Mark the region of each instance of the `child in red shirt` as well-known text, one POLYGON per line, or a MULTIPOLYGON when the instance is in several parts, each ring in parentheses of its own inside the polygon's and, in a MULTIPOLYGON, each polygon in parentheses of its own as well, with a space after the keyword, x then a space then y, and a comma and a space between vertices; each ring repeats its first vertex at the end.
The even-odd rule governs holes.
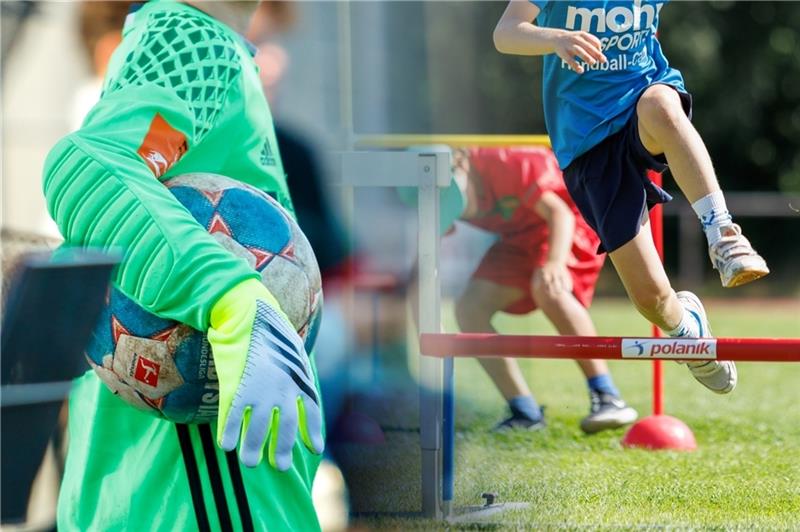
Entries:
MULTIPOLYGON (((464 332, 495 332, 490 320, 499 311, 523 314, 540 308, 561 334, 588 336, 597 335, 587 309, 591 302, 596 282, 605 257, 597 254, 599 239, 579 214, 566 189, 555 157, 549 149, 536 147, 484 148, 455 152, 455 177, 465 203, 460 220, 497 235, 499 239, 486 253, 455 308, 458 325, 464 332)), ((591 412, 580 424, 586 433, 622 426, 635 420, 638 414, 623 401, 611 378, 607 365, 602 359, 577 361, 587 380, 591 399, 591 412)), ((479 360, 509 404, 512 415, 497 427, 538 429, 544 426, 544 418, 514 359, 485 358, 479 360)))

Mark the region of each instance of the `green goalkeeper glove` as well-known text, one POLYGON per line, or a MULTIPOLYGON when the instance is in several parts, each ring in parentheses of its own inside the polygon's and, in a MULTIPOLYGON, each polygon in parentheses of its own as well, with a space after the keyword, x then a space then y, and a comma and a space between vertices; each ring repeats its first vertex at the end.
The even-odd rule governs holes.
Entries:
POLYGON ((264 447, 268 445, 269 464, 283 472, 292 465, 292 452, 298 429, 305 446, 314 453, 320 454, 324 448, 320 402, 310 364, 303 342, 273 296, 258 279, 250 279, 239 284, 225 294, 212 308, 208 338, 211 345, 219 381, 220 393, 217 439, 222 449, 230 452, 240 443, 239 457, 246 466, 255 467, 261 462, 264 447))

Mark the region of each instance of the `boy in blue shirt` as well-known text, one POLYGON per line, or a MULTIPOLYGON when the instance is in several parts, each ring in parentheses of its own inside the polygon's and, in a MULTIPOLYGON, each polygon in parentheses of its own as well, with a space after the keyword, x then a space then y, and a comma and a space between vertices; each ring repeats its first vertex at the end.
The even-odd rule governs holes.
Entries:
MULTIPOLYGON (((546 125, 569 191, 584 218, 600 237, 600 251, 607 251, 633 303, 643 316, 674 337, 705 337, 711 334, 702 302, 692 292, 674 292, 665 273, 648 228, 647 209, 672 198, 647 178, 648 170, 663 171, 668 163, 674 178, 699 217, 708 241, 711 261, 726 288, 756 280, 769 272, 765 262, 753 249, 729 214, 705 145, 691 123, 691 96, 687 93, 680 72, 670 67, 656 37, 658 16, 666 1, 583 1, 511 0, 494 32, 494 43, 501 53, 545 56, 543 89, 546 125)), ((737 374, 733 361, 695 361, 686 363, 697 380, 716 393, 728 393, 736 386, 737 374)))

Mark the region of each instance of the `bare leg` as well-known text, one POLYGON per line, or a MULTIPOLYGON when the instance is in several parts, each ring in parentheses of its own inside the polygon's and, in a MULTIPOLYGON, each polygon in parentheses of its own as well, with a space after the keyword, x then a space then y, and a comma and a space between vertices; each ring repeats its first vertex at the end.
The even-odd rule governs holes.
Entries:
POLYGON ((666 331, 674 330, 680 323, 684 311, 667 277, 655 247, 649 227, 649 222, 645 221, 636 237, 621 247, 613 251, 609 255, 631 300, 639 312, 649 321, 666 331))
POLYGON ((723 286, 732 287, 750 282, 770 273, 766 263, 755 251, 747 239, 742 236, 740 228, 733 223, 715 175, 710 156, 700 136, 684 113, 677 92, 668 86, 657 84, 647 88, 637 103, 638 129, 643 145, 652 154, 665 154, 675 180, 690 202, 702 224, 709 243, 709 251, 712 264, 719 272, 723 286))
MULTIPOLYGON (((683 323, 684 304, 694 308, 693 315, 702 317, 697 324, 697 330, 693 333, 696 337, 703 329, 707 330, 708 326, 702 304, 693 294, 687 293, 681 294, 685 301, 683 306, 671 287, 655 249, 649 229, 649 224, 645 221, 636 237, 626 244, 609 254, 632 302, 644 317, 667 332, 677 329, 679 325, 683 331, 688 331, 683 323)), ((735 387, 737 379, 735 363, 726 361, 694 361, 686 363, 694 377, 706 387, 717 393, 729 393, 735 387)))
MULTIPOLYGON (((473 279, 464 294, 456 305, 456 316, 460 329, 465 332, 496 332, 491 323, 491 319, 495 313, 505 308, 523 296, 522 291, 516 288, 507 287, 479 279, 473 279)), ((523 376, 516 360, 511 358, 478 358, 479 362, 495 384, 502 395, 507 400, 520 396, 530 396, 531 392, 523 376)))
MULTIPOLYGON (((532 287, 534 297, 538 305, 561 334, 567 334, 585 336, 596 336, 596 330, 587 309, 578 301, 572 293, 564 291, 554 294, 548 291, 538 275, 534 275, 534 281, 532 287)), ((580 425, 582 430, 587 433, 593 433, 603 430, 620 427, 633 422, 639 414, 623 402, 616 390, 612 391, 604 385, 602 391, 595 390, 594 386, 590 384, 591 406, 590 414, 582 419, 580 425)), ((578 363, 587 379, 600 375, 608 375, 609 371, 605 360, 579 360, 578 363)), ((607 384, 613 388, 613 383, 609 380, 607 384)))
MULTIPOLYGON (((456 319, 460 329, 465 332, 497 332, 490 322, 494 314, 521 298, 523 294, 521 290, 500 285, 479 279, 473 279, 455 306, 456 319)), ((509 400, 515 397, 532 395, 516 360, 512 358, 478 358, 479 362, 497 387, 504 399, 509 400)), ((414 322, 418 324, 418 284, 415 276, 408 291, 414 322)))
POLYGON ((653 155, 665 154, 669 164, 672 175, 690 203, 720 190, 711 159, 704 142, 683 110, 679 95, 674 89, 662 84, 650 86, 641 96, 637 105, 638 125, 640 137, 645 148, 653 155))
MULTIPOLYGON (((554 297, 550 296, 538 279, 533 284, 532 289, 535 301, 560 334, 565 335, 596 336, 596 330, 587 309, 578 301, 572 293, 563 292, 554 297)), ((595 376, 609 373, 608 367, 605 360, 575 360, 587 379, 595 376)))

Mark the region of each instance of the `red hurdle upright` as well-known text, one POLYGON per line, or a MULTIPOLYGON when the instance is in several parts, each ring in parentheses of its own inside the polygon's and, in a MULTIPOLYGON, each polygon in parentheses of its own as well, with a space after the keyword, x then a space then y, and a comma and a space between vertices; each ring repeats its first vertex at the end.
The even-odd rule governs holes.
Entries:
MULTIPOLYGON (((664 259, 663 226, 663 206, 659 203, 649 213, 650 224, 654 242, 656 248, 660 259, 663 265, 664 259)), ((653 415, 657 416, 663 414, 663 368, 660 360, 653 360, 653 415)), ((651 170, 649 178, 659 187, 663 184, 662 174, 652 171, 651 170)), ((662 331, 656 326, 652 324, 651 328, 653 337, 662 337, 662 331)))

